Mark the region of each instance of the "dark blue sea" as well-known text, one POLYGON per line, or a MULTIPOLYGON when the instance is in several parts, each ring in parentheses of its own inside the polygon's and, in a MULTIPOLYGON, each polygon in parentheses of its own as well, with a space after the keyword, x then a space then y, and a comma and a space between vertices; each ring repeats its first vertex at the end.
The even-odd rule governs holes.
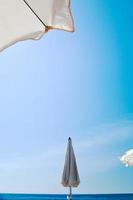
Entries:
MULTIPOLYGON (((0 200, 67 200, 66 195, 46 195, 30 194, 0 194, 0 200)), ((106 195, 106 194, 104 195, 73 195, 73 200, 133 200, 133 194, 110 194, 106 195)))

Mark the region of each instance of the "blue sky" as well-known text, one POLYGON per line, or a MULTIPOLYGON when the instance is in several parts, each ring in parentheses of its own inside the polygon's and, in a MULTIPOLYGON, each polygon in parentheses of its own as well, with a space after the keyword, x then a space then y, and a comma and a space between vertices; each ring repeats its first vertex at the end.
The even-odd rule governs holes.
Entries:
POLYGON ((7 49, 0 54, 0 165, 0 192, 52 193, 66 193, 68 189, 64 189, 60 184, 65 155, 67 138, 72 137, 78 164, 81 182, 79 188, 73 190, 76 193, 108 193, 133 192, 133 187, 132 168, 126 168, 120 163, 119 158, 124 152, 133 147, 133 83, 132 75, 133 71, 133 61, 132 57, 133 49, 133 28, 132 15, 133 4, 132 0, 90 0, 86 1, 80 0, 72 0, 72 7, 76 29, 75 33, 69 33, 61 31, 52 31, 47 34, 39 41, 28 41, 19 43, 7 49))

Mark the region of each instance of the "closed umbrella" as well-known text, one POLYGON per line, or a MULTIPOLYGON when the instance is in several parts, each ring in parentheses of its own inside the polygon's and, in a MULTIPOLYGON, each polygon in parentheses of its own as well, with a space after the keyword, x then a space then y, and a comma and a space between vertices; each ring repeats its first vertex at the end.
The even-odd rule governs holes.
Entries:
POLYGON ((61 29, 67 31, 73 31, 74 29, 73 21, 70 8, 70 0, 1 0, 0 3, 0 51, 1 51, 5 48, 17 42, 22 40, 33 39, 40 39, 42 35, 51 29, 61 29))
POLYGON ((64 187, 68 187, 70 188, 70 192, 69 199, 72 199, 72 187, 78 187, 78 186, 80 183, 79 175, 77 167, 76 160, 74 153, 73 147, 72 145, 72 141, 70 137, 68 140, 67 152, 66 153, 64 168, 62 178, 62 182, 61 182, 64 187))
POLYGON ((133 149, 132 149, 128 151, 120 158, 121 162, 122 162, 127 166, 125 167, 132 166, 133 166, 133 149))

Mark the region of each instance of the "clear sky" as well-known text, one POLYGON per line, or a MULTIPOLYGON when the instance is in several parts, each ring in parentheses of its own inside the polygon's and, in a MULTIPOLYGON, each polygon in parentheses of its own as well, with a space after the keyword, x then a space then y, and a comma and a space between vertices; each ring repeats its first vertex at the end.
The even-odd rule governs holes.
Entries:
POLYGON ((133 0, 72 0, 72 7, 76 29, 75 33, 69 33, 61 31, 52 31, 47 34, 39 41, 31 41, 21 42, 7 49, 0 54, 0 192, 52 193, 66 193, 67 189, 63 188, 60 183, 63 167, 67 141, 68 136, 72 137, 80 175, 81 183, 78 189, 74 189, 74 193, 108 193, 133 192, 133 168, 126 168, 120 163, 119 158, 123 153, 129 149, 133 148, 133 80, 132 76, 133 72, 133 0))

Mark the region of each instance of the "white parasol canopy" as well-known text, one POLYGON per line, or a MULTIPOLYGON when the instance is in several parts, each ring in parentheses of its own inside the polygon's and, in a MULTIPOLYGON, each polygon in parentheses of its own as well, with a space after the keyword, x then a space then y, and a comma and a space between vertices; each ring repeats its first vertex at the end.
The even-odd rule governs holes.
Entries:
POLYGON ((132 149, 128 151, 119 159, 126 165, 126 167, 131 166, 133 166, 133 149, 132 149))
POLYGON ((74 153, 73 147, 72 145, 72 141, 70 137, 68 140, 67 152, 66 153, 64 168, 62 178, 62 182, 61 182, 64 187, 69 187, 70 189, 70 194, 69 198, 71 199, 72 193, 71 189, 72 187, 76 187, 80 184, 80 180, 78 171, 77 167, 76 160, 74 153))
POLYGON ((61 29, 67 31, 74 31, 73 19, 72 18, 70 7, 70 0, 0 0, 0 51, 16 42, 23 40, 32 39, 40 39, 42 35, 51 29, 61 29))

